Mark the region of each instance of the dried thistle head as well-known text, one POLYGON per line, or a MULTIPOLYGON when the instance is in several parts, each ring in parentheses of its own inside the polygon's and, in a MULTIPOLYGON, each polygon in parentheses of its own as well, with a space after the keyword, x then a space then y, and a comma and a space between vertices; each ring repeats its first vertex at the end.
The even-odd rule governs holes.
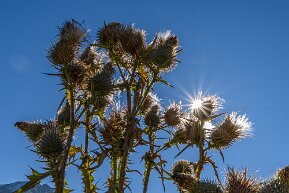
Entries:
POLYGON ((172 103, 167 109, 164 114, 164 118, 165 122, 168 126, 176 126, 180 124, 181 122, 181 114, 182 116, 181 110, 181 106, 180 104, 172 103))
POLYGON ((122 48, 124 51, 132 55, 138 54, 139 53, 143 51, 146 47, 145 31, 135 28, 134 25, 130 25, 126 27, 123 33, 121 33, 120 40, 122 48))
POLYGON ((145 58, 151 63, 153 64, 162 71, 166 72, 172 70, 177 62, 178 62, 177 57, 177 53, 179 52, 178 47, 178 40, 177 36, 173 35, 168 31, 169 32, 162 33, 158 33, 155 39, 148 48, 145 58))
POLYGON ((224 121, 219 124, 216 129, 213 129, 210 136, 213 146, 217 148, 224 148, 230 146, 234 142, 239 139, 247 137, 251 136, 250 135, 251 127, 252 123, 248 121, 248 118, 244 115, 239 115, 238 116, 236 112, 233 112, 225 117, 224 121))
POLYGON ((286 166, 278 170, 276 174, 276 178, 285 184, 287 184, 289 188, 289 166, 286 166))
POLYGON ((62 78, 64 82, 68 82, 76 84, 81 84, 81 82, 83 79, 85 75, 85 69, 83 65, 78 61, 74 61, 66 65, 62 70, 62 78))
POLYGON ((38 141, 36 145, 37 153, 45 158, 49 159, 50 158, 54 158, 60 156, 63 152, 65 148, 64 140, 59 129, 55 124, 56 123, 49 123, 45 125, 45 128, 44 133, 40 140, 38 141))
POLYGON ((105 65, 101 72, 97 74, 92 78, 91 79, 89 84, 88 87, 93 96, 102 97, 111 94, 111 91, 112 93, 114 87, 113 80, 113 75, 114 69, 109 65, 105 65))
POLYGON ((184 128, 178 127, 174 133, 173 132, 173 137, 170 142, 170 143, 175 144, 187 144, 189 140, 189 137, 186 130, 184 128))
POLYGON ((62 39, 57 41, 49 48, 47 58, 48 56, 49 61, 54 65, 63 65, 68 64, 73 61, 76 57, 79 49, 79 46, 76 46, 69 43, 68 41, 62 39))
POLYGON ((38 141, 41 137, 43 133, 44 129, 43 128, 43 123, 39 122, 16 122, 15 125, 18 128, 26 134, 30 141, 34 143, 38 141))
POLYGON ((207 96, 203 96, 202 92, 199 92, 196 98, 193 99, 191 105, 191 111, 195 117, 196 117, 200 120, 205 121, 210 120, 212 115, 213 115, 222 107, 224 100, 219 97, 215 95, 207 96))
POLYGON ((173 176, 174 176, 181 173, 184 174, 191 174, 192 176, 193 172, 193 168, 192 165, 189 161, 185 160, 179 160, 175 162, 174 163, 170 171, 172 175, 173 176))
POLYGON ((71 45, 78 45, 84 40, 87 35, 87 31, 84 27, 74 20, 70 21, 66 21, 63 25, 59 30, 60 30, 59 38, 62 40, 68 41, 71 45))
POLYGON ((110 145, 112 146, 116 146, 116 144, 118 144, 119 139, 123 136, 126 126, 125 115, 125 111, 112 111, 110 114, 108 119, 104 121, 103 126, 103 128, 100 128, 99 131, 100 132, 105 143, 110 145))
POLYGON ((95 70, 100 70, 101 68, 102 62, 103 64, 102 58, 96 50, 95 46, 88 46, 82 53, 80 56, 80 60, 87 66, 92 66, 97 69, 95 70))
POLYGON ((119 46, 121 37, 125 32, 125 26, 119 23, 115 22, 111 22, 100 29, 97 34, 98 43, 101 47, 108 48, 113 48, 113 49, 119 46))
POLYGON ((227 176, 226 191, 229 193, 257 193, 259 189, 259 185, 257 182, 257 180, 248 175, 248 169, 236 171, 232 168, 228 168, 227 176))
POLYGON ((191 122, 185 122, 184 125, 184 129, 185 129, 190 142, 194 144, 198 144, 203 141, 206 137, 206 134, 204 128, 201 127, 198 123, 199 122, 193 122, 189 121, 191 122))
POLYGON ((151 107, 150 111, 147 112, 145 116, 144 121, 147 126, 154 127, 158 127, 160 123, 159 109, 159 105, 155 105, 151 107))
POLYGON ((144 100, 140 107, 141 112, 144 113, 148 112, 152 106, 157 105, 159 104, 159 100, 155 94, 151 93, 149 93, 144 100))

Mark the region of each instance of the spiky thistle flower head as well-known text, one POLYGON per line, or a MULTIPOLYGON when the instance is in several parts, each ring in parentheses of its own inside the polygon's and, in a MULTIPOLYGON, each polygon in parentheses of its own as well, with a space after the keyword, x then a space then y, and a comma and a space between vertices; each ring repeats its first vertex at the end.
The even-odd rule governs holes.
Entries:
POLYGON ((63 65, 71 63, 76 57, 79 49, 79 46, 76 46, 71 44, 67 41, 61 39, 61 40, 56 41, 54 44, 52 44, 48 50, 48 54, 47 57, 52 64, 55 65, 63 65))
POLYGON ((102 58, 96 50, 96 47, 94 46, 88 46, 82 53, 80 56, 80 61, 81 59, 83 63, 88 66, 96 66, 100 68, 101 68, 102 60, 102 58))
POLYGON ((185 122, 183 126, 184 126, 184 130, 185 129, 190 142, 191 143, 195 144, 199 144, 201 142, 206 138, 206 134, 205 130, 198 122, 188 121, 189 122, 185 122))
POLYGON ((179 53, 178 46, 178 37, 170 33, 170 31, 168 31, 163 33, 158 33, 154 40, 149 46, 146 54, 147 56, 145 57, 149 62, 153 64, 162 71, 166 72, 172 70, 178 61, 177 56, 178 51, 179 53))
POLYGON ((222 108, 224 101, 224 100, 219 97, 215 95, 205 96, 201 93, 203 92, 199 92, 197 96, 191 102, 191 110, 192 114, 200 120, 205 121, 210 120, 211 116, 215 114, 218 110, 222 108))
POLYGON ((164 114, 164 119, 165 121, 168 126, 176 126, 180 124, 181 122, 181 114, 182 116, 181 110, 181 106, 180 104, 172 103, 167 109, 164 114))
POLYGON ((102 137, 106 144, 115 145, 118 143, 118 139, 122 136, 123 136, 126 126, 125 115, 126 115, 124 110, 122 111, 117 110, 111 112, 108 119, 104 121, 103 126, 103 128, 100 128, 99 131, 101 133, 102 137))
POLYGON ((286 184, 288 185, 288 189, 289 187, 289 166, 286 166, 278 170, 276 174, 276 178, 285 184, 286 184))
POLYGON ((44 130, 43 127, 43 123, 39 122, 17 122, 16 121, 15 126, 25 133, 31 142, 35 143, 40 139, 42 135, 44 130))
POLYGON ((125 26, 124 33, 121 34, 120 38, 120 42, 123 50, 128 53, 132 55, 138 54, 139 53, 143 51, 146 47, 146 41, 145 32, 144 30, 136 29, 134 25, 130 25, 126 27, 125 26))
POLYGON ((59 39, 49 48, 47 57, 52 64, 57 65, 66 65, 73 61, 76 57, 78 53, 80 46, 81 42, 84 41, 85 38, 87 34, 87 31, 79 24, 76 21, 72 20, 73 21, 68 21, 64 23, 64 25, 60 28, 59 29, 59 39))
POLYGON ((102 97, 111 94, 112 91, 114 87, 113 82, 113 74, 114 70, 112 66, 108 64, 106 65, 105 65, 101 72, 97 74, 92 78, 91 79, 89 84, 88 87, 90 90, 93 96, 100 97, 102 97))
POLYGON ((185 129, 181 127, 177 127, 176 131, 173 134, 173 136, 170 142, 170 143, 175 144, 187 144, 189 140, 189 137, 186 130, 185 129))
POLYGON ((45 125, 45 128, 44 133, 40 140, 38 141, 36 145, 37 153, 45 158, 49 159, 50 158, 54 158, 60 156, 63 152, 65 148, 64 140, 59 129, 54 122, 50 122, 45 125))
POLYGON ((175 162, 174 162, 170 171, 170 174, 171 172, 172 176, 176 176, 178 174, 191 174, 192 176, 193 172, 193 166, 189 161, 185 160, 179 160, 175 162))
POLYGON ((213 146, 217 147, 218 148, 224 148, 230 146, 234 142, 239 139, 251 136, 250 132, 252 124, 245 115, 237 115, 236 111, 231 113, 231 114, 227 115, 223 121, 215 128, 217 129, 213 129, 210 136, 213 146))
POLYGON ((160 108, 159 105, 155 105, 153 106, 152 106, 150 110, 146 113, 144 120, 144 121, 147 126, 154 127, 158 127, 160 123, 159 108, 160 108))
POLYGON ((232 168, 228 168, 227 177, 226 187, 226 191, 229 193, 257 193, 259 189, 259 185, 257 182, 257 180, 252 177, 248 175, 248 170, 246 169, 242 170, 238 170, 236 171, 232 168))
POLYGON ((119 23, 115 22, 112 22, 110 23, 106 25, 106 24, 98 31, 97 36, 98 43, 101 47, 108 48, 115 48, 120 46, 120 41, 121 35, 122 37, 125 32, 125 26, 119 23))
POLYGON ((87 35, 87 31, 84 27, 74 20, 70 21, 66 21, 60 29, 59 27, 60 32, 59 37, 61 40, 69 41, 68 42, 73 45, 78 45, 84 40, 87 35))
POLYGON ((73 83, 79 85, 84 78, 85 74, 85 69, 83 65, 80 61, 75 60, 73 61, 67 65, 64 66, 61 71, 62 79, 64 82, 68 82, 73 83))
POLYGON ((150 92, 146 97, 140 107, 141 112, 144 113, 148 112, 152 106, 159 105, 160 102, 159 101, 158 97, 154 94, 150 92))

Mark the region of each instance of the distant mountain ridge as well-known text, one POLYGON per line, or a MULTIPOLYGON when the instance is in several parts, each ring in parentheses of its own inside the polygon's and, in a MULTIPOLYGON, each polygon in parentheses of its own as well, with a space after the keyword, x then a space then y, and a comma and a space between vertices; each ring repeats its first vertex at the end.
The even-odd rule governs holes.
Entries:
MULTIPOLYGON (((0 185, 0 193, 12 193, 18 189, 26 183, 25 181, 18 181, 13 183, 0 185)), ((54 193, 54 189, 49 186, 46 184, 40 185, 42 184, 38 184, 32 189, 28 191, 25 192, 28 193, 54 193)))

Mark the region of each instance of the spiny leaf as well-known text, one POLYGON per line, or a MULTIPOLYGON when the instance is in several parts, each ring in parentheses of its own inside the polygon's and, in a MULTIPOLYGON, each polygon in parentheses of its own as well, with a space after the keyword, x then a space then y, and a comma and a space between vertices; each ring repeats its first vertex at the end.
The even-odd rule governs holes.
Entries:
POLYGON ((29 190, 34 187, 42 181, 40 180, 42 180, 52 174, 51 173, 50 171, 49 171, 45 173, 40 173, 37 171, 31 168, 32 172, 32 173, 33 174, 26 177, 30 180, 29 181, 13 193, 23 193, 29 190))

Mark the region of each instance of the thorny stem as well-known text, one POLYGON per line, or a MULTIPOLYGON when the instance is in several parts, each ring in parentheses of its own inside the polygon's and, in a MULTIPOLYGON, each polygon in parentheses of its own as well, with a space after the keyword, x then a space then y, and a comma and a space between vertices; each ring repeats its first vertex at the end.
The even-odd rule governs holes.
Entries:
POLYGON ((145 160, 146 169, 144 173, 144 182, 143 193, 146 193, 148 188, 148 184, 152 168, 152 164, 153 164, 151 159, 155 159, 153 158, 154 156, 152 155, 155 155, 154 149, 154 145, 155 137, 154 131, 151 130, 153 129, 149 129, 148 137, 149 139, 150 149, 148 153, 149 157, 147 160, 145 160))
MULTIPOLYGON (((89 141, 89 135, 88 131, 90 128, 90 124, 91 118, 90 118, 91 116, 89 110, 86 111, 85 124, 85 143, 84 152, 84 156, 86 156, 84 160, 85 163, 84 164, 89 167, 88 153, 89 141)), ((90 193, 90 189, 89 184, 84 183, 84 192, 86 193, 90 193)))
POLYGON ((73 138, 74 131, 75 127, 74 120, 75 115, 74 110, 74 90, 71 86, 69 90, 70 98, 70 128, 68 137, 67 142, 66 149, 64 153, 64 154, 59 171, 59 187, 56 187, 56 189, 55 193, 63 193, 64 188, 65 184, 64 177, 65 179, 65 171, 68 157, 69 153, 69 149, 70 149, 73 138))
POLYGON ((119 187, 122 192, 124 191, 126 176, 126 171, 128 160, 129 154, 133 141, 132 135, 134 127, 134 117, 132 111, 132 102, 131 98, 132 90, 131 86, 135 79, 135 75, 137 67, 137 64, 134 64, 134 68, 133 68, 129 83, 127 86, 126 91, 127 89, 126 95, 127 93, 127 126, 125 134, 124 150, 122 158, 122 162, 120 170, 120 172, 119 187))

